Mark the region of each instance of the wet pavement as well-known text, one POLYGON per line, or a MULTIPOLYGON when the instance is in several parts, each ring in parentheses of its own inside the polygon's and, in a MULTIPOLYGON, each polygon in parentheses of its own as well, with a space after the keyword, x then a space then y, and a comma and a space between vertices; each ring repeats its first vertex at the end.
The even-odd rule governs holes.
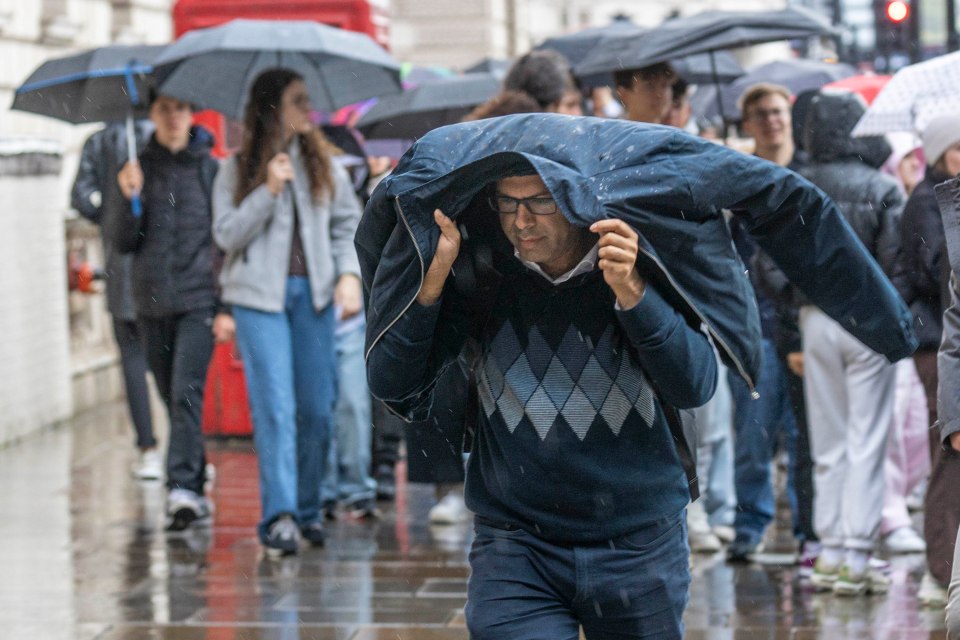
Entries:
MULTIPOLYGON (((432 527, 425 523, 433 488, 401 483, 395 505, 381 503, 383 517, 374 521, 339 520, 331 525, 327 548, 306 550, 296 558, 273 560, 264 557, 253 533, 259 510, 255 460, 249 441, 211 442, 208 456, 217 469, 211 493, 217 507, 212 528, 174 535, 162 531, 164 491, 160 483, 134 482, 128 472, 135 455, 122 404, 89 413, 60 428, 44 431, 0 452, 0 638, 15 640, 463 640, 469 637, 463 623, 470 527, 432 527)), ((733 566, 724 562, 722 554, 695 556, 690 603, 686 614, 687 638, 699 640, 862 639, 906 640, 944 638, 942 612, 918 608, 915 593, 924 568, 922 555, 895 558, 891 593, 882 597, 837 598, 814 593, 789 562, 782 532, 772 531, 769 542, 774 551, 761 556, 759 563, 733 566)))

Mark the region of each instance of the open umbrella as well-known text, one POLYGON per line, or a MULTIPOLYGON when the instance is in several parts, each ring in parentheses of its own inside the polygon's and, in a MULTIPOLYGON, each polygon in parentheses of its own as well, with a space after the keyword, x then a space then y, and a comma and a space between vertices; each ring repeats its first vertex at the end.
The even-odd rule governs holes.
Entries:
POLYGON ((893 131, 921 132, 932 119, 943 114, 960 112, 960 52, 955 52, 901 68, 882 89, 852 132, 854 136, 877 135, 893 131))
POLYGON ((637 34, 626 34, 605 40, 602 46, 595 47, 582 62, 575 65, 575 72, 580 75, 642 67, 687 56, 775 41, 816 36, 831 36, 839 33, 822 17, 806 9, 792 7, 784 10, 743 12, 737 11, 708 11, 688 17, 670 19, 654 29, 637 34))
POLYGON ((214 110, 233 118, 240 118, 252 82, 265 70, 277 68, 291 69, 303 76, 315 108, 328 111, 373 97, 400 92, 399 63, 367 35, 336 28, 309 21, 247 20, 237 19, 220 26, 190 32, 168 47, 156 61, 156 72, 162 93, 214 110))
MULTIPOLYGON (((721 87, 722 112, 733 119, 740 119, 738 104, 739 99, 748 88, 757 83, 774 83, 785 87, 795 95, 811 89, 817 89, 833 81, 855 75, 856 71, 852 66, 840 63, 830 63, 804 59, 790 59, 774 61, 754 67, 733 82, 721 87)), ((720 114, 720 109, 715 102, 709 105, 704 113, 700 114, 711 118, 720 114)))
POLYGON ((476 73, 491 73, 497 75, 504 76, 507 72, 513 63, 512 59, 485 57, 470 65, 463 69, 463 73, 467 74, 476 73))
POLYGON ((435 128, 460 121, 470 110, 494 96, 500 88, 501 80, 499 75, 488 73, 473 73, 421 84, 400 94, 382 98, 358 120, 356 127, 367 139, 416 139, 435 128))
MULTIPOLYGON (((162 50, 162 46, 137 46, 113 45, 85 51, 74 55, 49 60, 40 65, 15 92, 14 101, 11 108, 47 116, 75 124, 126 120, 128 158, 137 159, 133 122, 135 117, 145 117, 149 106, 148 92, 154 81, 152 63, 162 50)), ((138 217, 142 211, 139 196, 132 199, 132 213, 138 217)))

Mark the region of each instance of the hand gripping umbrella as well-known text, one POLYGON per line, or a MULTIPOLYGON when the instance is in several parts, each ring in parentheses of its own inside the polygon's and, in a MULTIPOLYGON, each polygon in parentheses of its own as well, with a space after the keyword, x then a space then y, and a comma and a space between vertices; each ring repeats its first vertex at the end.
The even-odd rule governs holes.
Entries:
MULTIPOLYGON (((128 160, 136 161, 137 156, 133 122, 135 117, 145 117, 149 107, 147 95, 153 84, 152 63, 164 46, 142 46, 112 45, 89 50, 74 55, 48 60, 35 70, 16 91, 11 108, 59 119, 75 124, 126 120, 128 160)), ((135 195, 130 202, 134 216, 141 216, 142 208, 139 196, 135 195)))
POLYGON ((309 21, 247 20, 238 19, 217 27, 192 31, 167 47, 155 64, 161 93, 216 111, 233 118, 241 117, 250 86, 261 73, 269 69, 282 68, 294 71, 303 77, 315 108, 329 113, 347 105, 378 96, 400 92, 400 64, 367 35, 336 28, 309 21))

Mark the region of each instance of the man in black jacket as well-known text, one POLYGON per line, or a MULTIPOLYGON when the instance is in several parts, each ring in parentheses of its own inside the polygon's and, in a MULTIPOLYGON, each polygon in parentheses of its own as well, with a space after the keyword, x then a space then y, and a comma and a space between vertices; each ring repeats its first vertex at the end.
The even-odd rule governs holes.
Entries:
MULTIPOLYGON (((82 216, 101 227, 105 260, 105 275, 107 307, 112 319, 114 334, 119 350, 127 401, 140 455, 137 463, 132 470, 134 476, 143 480, 159 480, 164 473, 153 430, 146 377, 147 363, 136 321, 130 281, 131 256, 119 252, 112 243, 113 229, 127 205, 118 188, 115 177, 127 155, 125 125, 115 122, 90 136, 84 144, 77 174, 71 192, 71 204, 82 216)), ((143 149, 152 128, 149 122, 141 121, 134 126, 138 149, 143 149)))
POLYGON ((125 198, 141 197, 143 207, 140 217, 129 207, 117 228, 115 241, 120 251, 133 252, 133 291, 139 325, 146 345, 148 361, 169 413, 170 429, 167 459, 168 529, 179 530, 210 517, 211 505, 203 495, 205 460, 200 422, 205 378, 214 340, 229 340, 233 334, 233 318, 218 311, 217 268, 218 254, 211 236, 211 191, 218 164, 210 154, 213 138, 201 127, 191 127, 192 111, 190 104, 161 94, 151 102, 150 117, 157 129, 137 162, 127 162, 116 178, 125 198))

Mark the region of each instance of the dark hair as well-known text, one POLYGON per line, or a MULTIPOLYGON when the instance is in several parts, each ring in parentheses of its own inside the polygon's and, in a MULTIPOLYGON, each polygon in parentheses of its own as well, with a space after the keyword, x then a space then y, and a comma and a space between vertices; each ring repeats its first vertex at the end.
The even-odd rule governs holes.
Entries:
POLYGON ((684 98, 686 98, 690 84, 687 80, 679 76, 674 82, 671 87, 672 102, 675 106, 679 106, 684 98))
MULTIPOLYGON (((260 74, 252 85, 244 116, 244 130, 241 148, 237 155, 238 178, 233 200, 237 205, 258 186, 266 181, 267 165, 278 151, 283 139, 280 113, 283 93, 292 82, 303 79, 298 73, 285 69, 271 69, 260 74)), ((319 129, 315 127, 310 133, 297 135, 310 183, 310 190, 314 200, 319 200, 325 191, 333 192, 334 184, 331 166, 334 147, 328 142, 319 129)))
POLYGON ((465 117, 463 121, 471 121, 507 115, 523 113, 533 113, 540 112, 541 108, 535 99, 525 92, 505 90, 484 103, 478 106, 465 117))
POLYGON ((644 80, 654 79, 661 76, 672 77, 678 76, 672 65, 668 62, 661 62, 639 68, 623 69, 613 72, 613 77, 615 85, 627 89, 632 89, 637 79, 644 80))
POLYGON ((529 52, 515 62, 506 75, 503 84, 504 90, 521 91, 530 95, 543 109, 560 101, 566 93, 578 89, 571 72, 569 63, 564 56, 553 50, 544 49, 529 52))

